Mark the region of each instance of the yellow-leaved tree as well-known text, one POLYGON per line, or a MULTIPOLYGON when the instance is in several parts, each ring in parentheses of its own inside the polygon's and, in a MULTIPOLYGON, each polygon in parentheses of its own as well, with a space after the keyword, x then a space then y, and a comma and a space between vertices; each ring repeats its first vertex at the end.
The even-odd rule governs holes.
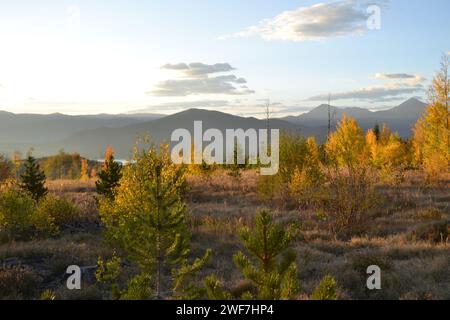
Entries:
POLYGON ((345 115, 338 125, 337 130, 330 135, 325 146, 328 162, 332 165, 328 167, 326 180, 328 180, 324 202, 323 214, 331 232, 337 235, 348 235, 363 231, 366 226, 365 222, 368 218, 368 212, 376 206, 377 202, 377 197, 374 188, 374 182, 371 175, 371 171, 369 165, 369 157, 366 142, 366 138, 363 129, 358 125, 357 121, 345 115))
POLYGON ((369 130, 366 136, 366 143, 370 162, 375 168, 380 169, 381 176, 385 182, 391 182, 395 183, 398 182, 398 178, 402 178, 402 174, 409 160, 408 154, 408 149, 407 145, 396 133, 392 133, 387 125, 383 125, 382 129, 377 137, 377 135, 374 130, 369 130))
POLYGON ((344 115, 342 120, 338 124, 337 130, 330 135, 326 144, 326 148, 328 160, 340 167, 348 169, 349 173, 352 174, 358 165, 365 162, 365 137, 363 129, 360 127, 355 119, 344 115))
POLYGON ((320 199, 322 186, 324 181, 324 175, 322 171, 320 157, 319 148, 314 138, 310 137, 306 141, 305 159, 302 167, 297 167, 293 173, 289 185, 290 192, 299 205, 303 206, 307 206, 312 204, 319 199, 320 199))
POLYGON ((80 176, 81 174, 80 180, 85 182, 88 181, 89 181, 89 175, 88 168, 89 170, 88 160, 84 158, 82 158, 81 161, 81 169, 80 176))
POLYGON ((442 58, 441 69, 435 76, 430 89, 429 100, 429 105, 422 116, 417 123, 414 129, 414 138, 413 142, 415 159, 416 163, 422 166, 429 180, 432 181, 438 180, 442 173, 448 172, 450 163, 450 116, 449 105, 450 81, 448 73, 449 63, 447 55, 442 58))

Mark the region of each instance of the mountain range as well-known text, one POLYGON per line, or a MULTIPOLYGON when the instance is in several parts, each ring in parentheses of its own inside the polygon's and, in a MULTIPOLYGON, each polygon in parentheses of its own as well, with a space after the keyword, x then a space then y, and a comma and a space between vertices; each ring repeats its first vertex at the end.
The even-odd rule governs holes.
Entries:
MULTIPOLYGON (((376 123, 380 124, 384 123, 388 125, 402 137, 406 138, 411 135, 411 129, 422 114, 427 105, 416 98, 411 98, 398 106, 388 110, 377 111, 373 112, 363 108, 344 108, 330 107, 331 121, 332 126, 335 127, 337 123, 345 114, 356 119, 361 127, 365 129, 373 128, 376 123)), ((294 117, 293 116, 282 119, 299 126, 314 127, 322 126, 328 123, 328 105, 321 105, 307 113, 294 117)))
MULTIPOLYGON (((170 141, 171 134, 175 129, 184 128, 192 132, 194 121, 203 121, 203 129, 216 128, 220 130, 246 128, 264 129, 268 126, 266 120, 262 120, 251 117, 241 117, 220 112, 197 109, 190 109, 182 112, 167 116, 155 114, 132 114, 110 115, 106 114, 73 116, 58 114, 43 115, 33 114, 17 114, 0 111, 0 153, 9 154, 17 150, 24 153, 33 147, 35 155, 39 157, 54 154, 63 149, 68 152, 77 152, 88 158, 93 159, 102 158, 106 146, 110 145, 115 149, 117 158, 124 159, 128 158, 138 136, 149 135, 154 142, 170 141)), ((286 130, 308 136, 316 136, 319 140, 323 140, 327 133, 328 119, 328 108, 332 116, 332 126, 334 127, 344 114, 355 118, 364 129, 372 128, 376 123, 386 123, 401 136, 405 138, 409 137, 413 126, 425 109, 426 104, 416 99, 412 98, 392 109, 374 112, 361 108, 339 108, 326 105, 322 105, 304 114, 282 118, 275 118, 270 120, 270 127, 274 129, 286 130)))

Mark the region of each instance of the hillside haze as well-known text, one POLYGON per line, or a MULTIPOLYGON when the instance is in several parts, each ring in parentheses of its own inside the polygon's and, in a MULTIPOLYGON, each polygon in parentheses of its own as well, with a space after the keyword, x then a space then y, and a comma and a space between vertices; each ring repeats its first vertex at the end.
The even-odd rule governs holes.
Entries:
MULTIPOLYGON (((167 116, 150 114, 110 115, 71 116, 60 114, 41 115, 33 114, 16 114, 5 112, 0 112, 0 153, 10 154, 16 150, 23 153, 33 148, 36 156, 46 156, 57 152, 62 149, 68 152, 77 152, 86 157, 93 159, 101 158, 107 145, 111 145, 116 151, 117 158, 128 159, 137 137, 145 135, 149 135, 154 142, 170 142, 172 132, 176 129, 183 128, 193 132, 194 121, 203 121, 203 131, 214 127, 225 133, 225 129, 267 129, 267 122, 253 117, 246 118, 216 111, 210 111, 198 109, 190 109, 182 112, 167 116)), ((374 112, 361 108, 342 108, 331 107, 332 121, 333 128, 344 114, 356 118, 360 125, 366 130, 373 127, 377 123, 386 123, 395 131, 405 138, 410 136, 412 128, 425 109, 426 104, 416 99, 410 99, 393 109, 374 112)), ((270 128, 284 130, 301 134, 305 136, 314 136, 323 141, 327 133, 328 115, 328 105, 322 105, 310 111, 298 116, 270 120, 270 128)))
MULTIPOLYGON (((415 98, 411 98, 398 106, 392 109, 373 112, 363 108, 339 108, 332 106, 330 108, 333 128, 342 117, 344 114, 357 120, 360 126, 366 130, 374 127, 375 124, 380 124, 385 123, 389 125, 393 131, 398 132, 401 137, 406 138, 410 137, 412 128, 426 108, 426 104, 415 98)), ((287 117, 283 119, 291 123, 303 126, 311 127, 326 126, 328 122, 328 105, 321 105, 307 113, 294 117, 287 117)))

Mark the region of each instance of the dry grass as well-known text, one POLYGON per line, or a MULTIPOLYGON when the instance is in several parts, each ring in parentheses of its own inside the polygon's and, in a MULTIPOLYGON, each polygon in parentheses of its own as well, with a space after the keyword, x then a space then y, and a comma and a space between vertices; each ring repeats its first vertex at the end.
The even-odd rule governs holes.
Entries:
MULTIPOLYGON (((193 254, 199 256, 208 248, 213 249, 213 257, 204 274, 214 273, 225 282, 226 286, 238 293, 245 286, 232 262, 232 255, 240 249, 239 228, 252 223, 255 213, 259 208, 268 207, 272 209, 278 221, 298 224, 301 228, 300 238, 293 244, 297 255, 302 292, 299 298, 306 299, 323 276, 330 274, 337 279, 341 299, 450 299, 450 191, 449 187, 450 175, 438 186, 423 186, 421 176, 416 173, 408 173, 403 184, 394 186, 378 186, 377 190, 388 197, 388 201, 370 218, 368 230, 363 236, 354 236, 345 241, 336 239, 323 228, 316 212, 309 210, 280 209, 277 205, 258 201, 256 186, 257 174, 253 171, 244 172, 239 182, 220 171, 213 174, 209 180, 190 176, 188 180, 190 190, 187 196, 189 224, 192 231, 193 254), (366 278, 365 269, 372 264, 378 264, 382 270, 382 290, 373 292, 365 289, 366 278)), ((67 230, 60 238, 35 241, 5 244, 0 246, 0 263, 10 268, 21 266, 27 269, 27 281, 22 284, 26 292, 8 292, 11 297, 38 298, 40 293, 47 289, 54 291, 59 299, 96 299, 109 297, 106 288, 95 283, 90 273, 84 277, 83 290, 75 293, 65 289, 64 272, 67 265, 95 266, 98 256, 110 256, 112 251, 102 243, 100 229, 81 226, 81 230, 67 230), (37 284, 37 290, 30 290, 30 283, 37 284)), ((93 222, 98 220, 94 196, 94 182, 52 181, 48 185, 52 193, 62 194, 72 199, 93 222)), ((0 269, 0 277, 13 281, 18 275, 0 269)))

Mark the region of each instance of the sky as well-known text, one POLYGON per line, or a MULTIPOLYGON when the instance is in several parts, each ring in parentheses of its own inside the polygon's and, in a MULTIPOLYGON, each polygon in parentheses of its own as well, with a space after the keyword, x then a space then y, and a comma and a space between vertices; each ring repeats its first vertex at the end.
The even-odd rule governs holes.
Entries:
POLYGON ((0 0, 0 110, 18 113, 110 114, 143 112, 169 114, 193 107, 222 111, 239 115, 264 117, 264 106, 269 100, 273 116, 300 114, 328 101, 330 94, 333 106, 358 106, 374 110, 392 107, 411 97, 426 99, 426 91, 443 55, 450 53, 450 22, 448 15, 450 4, 449 0, 345 0, 339 1, 239 0, 151 0, 81 0, 77 1, 55 0, 0 0))

